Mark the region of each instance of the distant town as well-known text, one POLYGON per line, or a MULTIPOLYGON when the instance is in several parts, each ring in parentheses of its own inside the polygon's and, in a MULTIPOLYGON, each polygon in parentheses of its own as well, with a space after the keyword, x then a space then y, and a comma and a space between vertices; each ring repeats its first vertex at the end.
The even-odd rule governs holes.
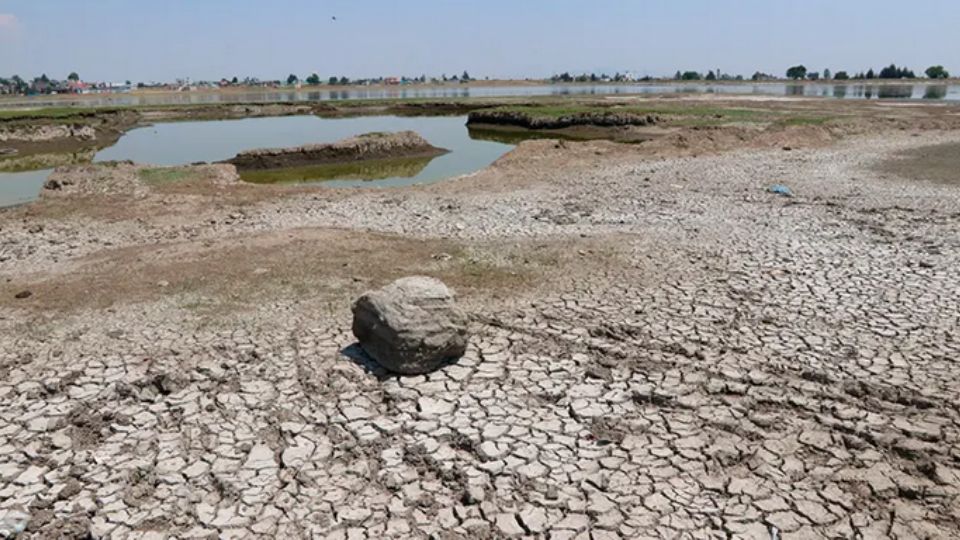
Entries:
MULTIPOLYGON (((0 95, 42 95, 127 93, 135 90, 192 91, 237 87, 248 88, 300 88, 325 85, 332 86, 412 85, 465 84, 477 81, 490 81, 489 77, 477 80, 465 71, 459 75, 432 77, 389 76, 385 77, 353 79, 344 76, 324 78, 315 73, 302 78, 294 73, 283 79, 267 80, 251 77, 240 78, 236 76, 217 80, 195 81, 188 79, 178 79, 172 82, 84 81, 76 71, 61 80, 51 78, 44 74, 27 81, 16 74, 8 78, 0 76, 0 95)), ((919 79, 913 70, 892 64, 878 71, 871 69, 854 73, 830 70, 812 71, 801 65, 789 67, 783 77, 758 71, 749 77, 727 74, 718 69, 705 72, 679 70, 671 77, 636 76, 630 73, 585 73, 573 74, 566 72, 544 79, 524 79, 523 82, 544 83, 625 83, 630 82, 719 81, 838 81, 919 79)), ((950 78, 950 73, 939 64, 925 70, 923 74, 928 79, 938 80, 950 78)))

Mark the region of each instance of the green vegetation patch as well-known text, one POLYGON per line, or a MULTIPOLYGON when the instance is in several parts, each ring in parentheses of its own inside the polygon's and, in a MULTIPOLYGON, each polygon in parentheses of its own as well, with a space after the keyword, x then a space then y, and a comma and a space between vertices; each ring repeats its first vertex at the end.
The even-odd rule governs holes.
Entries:
POLYGON ((55 107, 49 108, 27 109, 0 110, 0 120, 20 120, 49 119, 66 119, 89 116, 100 113, 119 111, 117 107, 105 108, 56 107, 55 107))
POLYGON ((55 154, 56 153, 44 154, 36 154, 21 156, 0 157, 0 172, 6 172, 13 173, 53 168, 61 166, 82 163, 88 163, 92 161, 96 152, 95 148, 78 152, 55 154))
POLYGON ((502 106, 490 109, 490 111, 520 113, 533 117, 556 118, 564 116, 598 114, 635 114, 640 115, 659 114, 701 116, 726 115, 741 116, 761 112, 753 109, 724 108, 697 106, 681 106, 667 105, 649 106, 615 105, 565 104, 502 106))
POLYGON ((677 104, 631 105, 559 104, 504 106, 487 109, 492 112, 523 115, 531 119, 553 120, 566 117, 619 114, 641 116, 652 115, 662 117, 667 125, 682 126, 716 126, 737 123, 776 123, 788 126, 813 125, 823 125, 833 118, 822 116, 811 116, 798 112, 738 107, 718 107, 678 103, 677 104))
POLYGON ((161 185, 181 182, 190 178, 191 174, 187 170, 180 168, 150 168, 140 170, 139 174, 142 181, 150 185, 161 185))

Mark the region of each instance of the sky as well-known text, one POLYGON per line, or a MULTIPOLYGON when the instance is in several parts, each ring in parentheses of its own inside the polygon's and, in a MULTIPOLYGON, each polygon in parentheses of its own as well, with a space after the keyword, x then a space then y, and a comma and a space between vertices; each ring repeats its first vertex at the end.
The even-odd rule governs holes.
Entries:
POLYGON ((859 71, 895 63, 920 71, 937 63, 960 75, 960 0, 559 0, 158 0, 0 0, 0 76, 34 77, 42 73, 61 80, 74 70, 85 80, 150 82, 185 78, 210 80, 234 76, 284 80, 288 74, 350 77, 452 75, 468 71, 475 78, 540 78, 563 72, 628 72, 638 75, 664 76, 680 70, 712 70, 748 76, 758 71, 782 75, 788 66, 802 63, 812 71, 859 71))

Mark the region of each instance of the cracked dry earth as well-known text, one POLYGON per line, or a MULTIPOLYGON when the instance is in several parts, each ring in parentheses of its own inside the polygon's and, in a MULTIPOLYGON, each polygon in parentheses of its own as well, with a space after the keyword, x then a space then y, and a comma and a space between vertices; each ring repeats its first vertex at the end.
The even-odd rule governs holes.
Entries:
POLYGON ((25 537, 166 538, 502 538, 528 536, 555 539, 670 538, 955 538, 960 536, 960 337, 960 201, 956 186, 895 177, 873 167, 897 151, 960 138, 950 132, 849 139, 828 148, 788 152, 744 150, 703 157, 652 158, 615 145, 526 143, 496 166, 473 177, 424 188, 318 197, 301 195, 248 207, 233 228, 102 223, 100 229, 4 221, 5 251, 0 350, 0 506, 9 519, 29 516, 25 537), (8 300, 21 284, 65 279, 86 253, 157 241, 241 236, 330 226, 458 241, 492 250, 521 239, 616 239, 615 258, 599 262, 583 250, 584 273, 565 266, 495 298, 476 288, 463 296, 474 317, 472 344, 463 360, 425 377, 390 378, 350 348, 348 295, 316 303, 277 294, 214 321, 164 296, 128 299, 106 308, 30 312, 27 302, 8 300), (784 199, 764 191, 772 183, 788 184, 797 196, 784 199), (99 233, 114 246, 89 246, 99 233))

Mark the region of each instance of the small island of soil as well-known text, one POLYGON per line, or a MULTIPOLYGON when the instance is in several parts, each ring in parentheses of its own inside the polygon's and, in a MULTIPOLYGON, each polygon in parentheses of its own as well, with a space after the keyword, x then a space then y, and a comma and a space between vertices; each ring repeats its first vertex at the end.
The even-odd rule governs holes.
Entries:
POLYGON ((332 143, 306 145, 297 147, 272 149, 258 149, 242 152, 226 162, 235 165, 239 171, 277 169, 318 165, 354 163, 375 160, 434 157, 447 153, 445 149, 435 147, 414 131, 403 131, 394 133, 377 132, 364 134, 332 143))

